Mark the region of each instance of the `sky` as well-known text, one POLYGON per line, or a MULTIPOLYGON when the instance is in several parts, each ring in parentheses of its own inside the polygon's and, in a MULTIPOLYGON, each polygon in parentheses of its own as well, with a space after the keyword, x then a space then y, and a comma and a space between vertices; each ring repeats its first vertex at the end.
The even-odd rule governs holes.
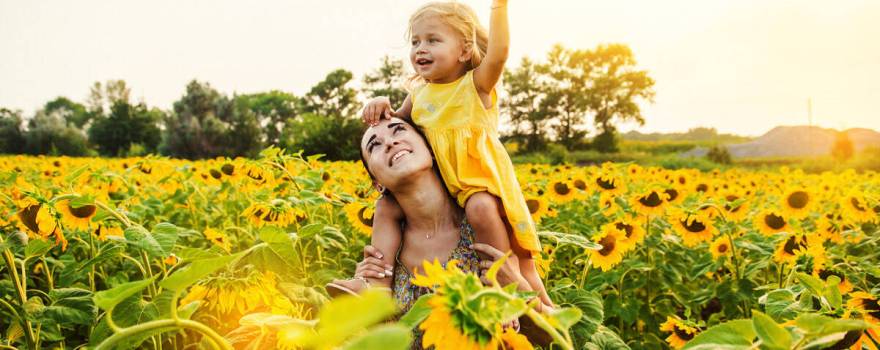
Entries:
MULTIPOLYGON (((778 125, 808 124, 808 98, 812 103, 812 124, 834 128, 866 127, 880 130, 880 0, 605 0, 509 0, 511 43, 508 67, 514 68, 524 56, 540 61, 555 43, 578 49, 589 49, 603 43, 625 43, 631 47, 640 67, 656 80, 656 101, 642 105, 645 126, 626 124, 621 129, 648 132, 672 132, 700 126, 716 127, 719 131, 747 135, 759 135, 778 125)), ((58 95, 84 102, 93 82, 124 78, 134 99, 168 110, 193 78, 207 82, 225 94, 281 90, 301 95, 335 68, 352 70, 357 80, 380 65, 382 55, 406 59, 409 45, 404 37, 408 17, 423 1, 385 0, 293 0, 247 1, 207 0, 96 1, 0 0, 0 107, 22 109, 27 116, 58 95)), ((474 7, 483 23, 488 24, 491 0, 461 1, 474 7)))

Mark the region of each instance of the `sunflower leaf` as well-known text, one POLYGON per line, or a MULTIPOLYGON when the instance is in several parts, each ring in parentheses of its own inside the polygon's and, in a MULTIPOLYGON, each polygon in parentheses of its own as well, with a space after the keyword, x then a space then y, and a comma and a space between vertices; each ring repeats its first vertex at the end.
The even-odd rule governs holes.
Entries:
POLYGON ((784 328, 778 324, 770 317, 758 311, 753 311, 752 323, 757 335, 761 340, 764 346, 771 349, 780 349, 782 350, 791 348, 793 340, 791 334, 784 328))
POLYGON ((45 254, 50 251, 53 246, 51 242, 45 240, 39 239, 34 239, 29 241, 25 249, 25 259, 29 259, 41 256, 45 254))
POLYGON ((682 350, 740 349, 749 349, 752 345, 752 341, 755 337, 756 333, 752 325, 752 321, 748 319, 741 319, 727 322, 710 328, 696 336, 685 345, 682 350))
POLYGON ((175 272, 161 281, 160 286, 164 288, 176 291, 181 291, 190 285, 218 270, 227 266, 230 262, 239 257, 243 253, 236 254, 193 261, 188 265, 179 269, 175 272))
POLYGON ((399 323, 409 327, 414 328, 427 318, 431 311, 428 301, 434 294, 425 294, 418 298, 408 312, 399 319, 399 323))
POLYGON ((150 255, 156 257, 163 257, 164 253, 162 247, 156 239, 143 226, 135 225, 125 229, 124 234, 125 240, 130 244, 144 251, 150 255))
POLYGON ((104 310, 110 310, 123 300, 141 291, 149 285, 157 277, 130 282, 119 285, 111 289, 97 292, 93 297, 95 305, 104 310))
POLYGON ((821 296, 823 295, 824 288, 823 284, 821 280, 817 278, 807 274, 798 272, 796 276, 801 283, 802 284, 811 291, 814 295, 821 296))
POLYGON ((352 340, 341 348, 345 350, 384 350, 386 349, 393 350, 397 349, 402 350, 408 349, 412 340, 411 331, 403 325, 395 324, 389 324, 372 328, 369 332, 358 337, 352 340))
POLYGON ((167 257, 171 253, 178 238, 178 227, 172 224, 163 222, 156 225, 152 231, 152 235, 163 251, 162 257, 167 257))

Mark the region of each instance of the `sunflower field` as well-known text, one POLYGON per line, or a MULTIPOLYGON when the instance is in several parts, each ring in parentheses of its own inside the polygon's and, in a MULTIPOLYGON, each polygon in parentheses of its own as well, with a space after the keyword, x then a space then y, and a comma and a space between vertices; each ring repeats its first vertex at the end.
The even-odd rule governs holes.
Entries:
POLYGON ((413 283, 434 289, 403 316, 388 295, 380 292, 329 300, 322 286, 331 279, 350 276, 370 236, 375 193, 360 162, 329 162, 269 147, 257 159, 229 158, 192 161, 153 157, 119 159, 0 156, 0 250, 4 256, 0 269, 0 348, 43 349, 406 349, 411 347, 413 327, 425 333, 421 345, 444 349, 877 349, 880 342, 880 233, 880 175, 873 172, 806 173, 784 168, 762 171, 733 168, 708 172, 609 163, 598 166, 518 165, 518 177, 541 235, 543 250, 536 262, 557 310, 537 313, 530 294, 496 283, 493 268, 488 274, 491 285, 483 285, 478 277, 428 261, 413 283), (533 343, 508 324, 516 318, 529 320, 548 337, 545 344, 533 343))

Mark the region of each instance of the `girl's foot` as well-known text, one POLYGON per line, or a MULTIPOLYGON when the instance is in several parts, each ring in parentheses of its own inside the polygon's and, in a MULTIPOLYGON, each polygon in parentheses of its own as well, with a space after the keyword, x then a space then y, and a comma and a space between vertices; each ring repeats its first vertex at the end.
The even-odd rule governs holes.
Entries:
POLYGON ((370 288, 383 290, 389 292, 391 291, 390 287, 391 279, 389 276, 382 279, 369 279, 362 277, 355 277, 350 279, 342 280, 337 279, 325 285, 325 289, 330 297, 335 298, 342 295, 358 295, 370 288))

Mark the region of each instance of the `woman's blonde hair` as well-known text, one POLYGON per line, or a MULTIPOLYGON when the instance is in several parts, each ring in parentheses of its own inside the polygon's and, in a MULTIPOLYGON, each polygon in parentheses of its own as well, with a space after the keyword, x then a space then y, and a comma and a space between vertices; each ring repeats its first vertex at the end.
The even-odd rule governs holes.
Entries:
POLYGON ((470 45, 472 54, 468 67, 469 70, 476 68, 487 53, 488 35, 486 30, 480 23, 473 9, 468 5, 452 1, 453 2, 431 2, 421 7, 413 13, 409 20, 409 26, 406 35, 406 39, 409 40, 414 22, 427 16, 437 16, 461 36, 465 44, 470 45))

